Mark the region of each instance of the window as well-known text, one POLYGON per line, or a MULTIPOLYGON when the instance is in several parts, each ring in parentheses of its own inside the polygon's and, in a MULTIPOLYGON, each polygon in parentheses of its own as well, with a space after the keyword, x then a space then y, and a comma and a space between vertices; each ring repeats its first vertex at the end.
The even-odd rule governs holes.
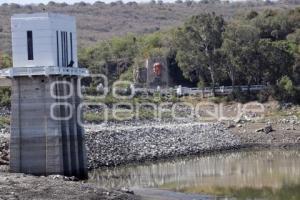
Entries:
POLYGON ((62 31, 61 32, 61 56, 62 62, 61 62, 63 67, 64 65, 65 67, 64 63, 65 65, 64 60, 64 35, 62 31))
POLYGON ((56 31, 56 35, 57 49, 57 66, 61 65, 59 63, 59 33, 60 32, 56 31))
POLYGON ((70 34, 70 47, 71 57, 71 61, 73 61, 73 37, 71 31, 70 34))
POLYGON ((32 31, 27 31, 27 48, 28 56, 28 60, 33 60, 33 36, 32 31))
POLYGON ((67 32, 64 32, 65 36, 65 54, 66 56, 65 61, 65 65, 63 66, 68 66, 69 62, 68 64, 69 60, 68 55, 69 55, 68 50, 68 36, 67 32))
POLYGON ((68 54, 69 54, 68 51, 68 36, 67 32, 63 31, 61 31, 61 48, 62 62, 61 62, 63 67, 69 66, 68 65, 68 59, 69 61, 68 54))

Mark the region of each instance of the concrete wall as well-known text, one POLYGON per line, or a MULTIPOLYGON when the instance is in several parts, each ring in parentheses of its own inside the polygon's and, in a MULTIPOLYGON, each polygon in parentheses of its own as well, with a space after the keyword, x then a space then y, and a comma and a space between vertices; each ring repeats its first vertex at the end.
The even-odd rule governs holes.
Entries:
MULTIPOLYGON (((81 100, 75 92, 69 99, 60 99, 51 97, 50 86, 54 81, 68 81, 76 87, 76 78, 65 78, 56 76, 50 77, 40 76, 36 76, 32 78, 28 77, 17 77, 12 80, 12 95, 11 104, 12 114, 11 119, 10 170, 13 172, 19 172, 39 175, 60 174, 68 176, 75 176, 81 178, 87 178, 86 157, 84 142, 84 130, 77 124, 77 107, 81 100), (73 114, 70 120, 65 121, 52 119, 50 115, 51 104, 61 102, 68 102, 72 104, 73 114)), ((65 106, 56 106, 54 114, 58 117, 67 115, 69 111, 65 106)), ((55 92, 58 96, 62 96, 68 92, 68 87, 61 84, 56 84, 55 92)))

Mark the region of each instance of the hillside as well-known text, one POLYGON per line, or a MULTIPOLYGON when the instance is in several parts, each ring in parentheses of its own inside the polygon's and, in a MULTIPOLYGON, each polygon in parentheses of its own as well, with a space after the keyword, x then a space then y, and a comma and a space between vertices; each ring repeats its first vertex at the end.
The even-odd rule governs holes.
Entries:
POLYGON ((30 5, 22 6, 15 4, 2 4, 0 7, 0 52, 10 52, 11 47, 10 34, 10 16, 16 13, 49 12, 58 12, 76 16, 77 20, 78 36, 80 47, 88 46, 92 45, 96 42, 116 36, 123 35, 130 32, 140 34, 153 32, 158 30, 165 29, 179 25, 189 17, 198 14, 205 12, 214 12, 223 15, 225 19, 231 18, 232 16, 247 10, 260 10, 268 8, 280 8, 282 9, 295 6, 295 4, 275 3, 223 3, 192 3, 192 1, 188 1, 184 3, 163 4, 159 3, 138 4, 134 2, 124 4, 120 1, 115 3, 105 4, 97 1, 95 4, 77 3, 73 5, 55 3, 51 2, 46 5, 41 4, 37 5, 30 5))

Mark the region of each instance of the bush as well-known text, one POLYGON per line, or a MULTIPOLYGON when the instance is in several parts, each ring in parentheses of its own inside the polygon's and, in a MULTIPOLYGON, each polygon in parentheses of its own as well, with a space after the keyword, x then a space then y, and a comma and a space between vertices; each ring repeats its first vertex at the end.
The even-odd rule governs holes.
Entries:
POLYGON ((0 128, 2 128, 9 127, 10 123, 10 117, 8 116, 0 116, 0 128))
POLYGON ((2 87, 4 88, 0 88, 0 106, 4 106, 9 107, 11 102, 10 98, 11 96, 11 89, 8 87, 2 87))
POLYGON ((128 68, 125 72, 120 75, 120 80, 125 81, 132 81, 133 83, 134 79, 133 71, 134 67, 132 66, 128 68))
POLYGON ((269 87, 265 89, 260 91, 257 95, 257 98, 260 103, 264 103, 268 101, 271 96, 273 96, 274 93, 272 88, 270 87, 269 87))
POLYGON ((12 67, 12 61, 11 57, 7 54, 4 54, 0 55, 0 68, 5 68, 12 67))
POLYGON ((289 102, 295 102, 297 93, 297 91, 291 79, 287 76, 283 76, 279 81, 277 84, 276 89, 275 98, 280 101, 289 102))
POLYGON ((228 101, 232 101, 234 100, 239 102, 244 103, 248 101, 249 101, 250 98, 247 92, 244 92, 240 89, 242 88, 237 87, 233 89, 232 93, 228 95, 228 101))

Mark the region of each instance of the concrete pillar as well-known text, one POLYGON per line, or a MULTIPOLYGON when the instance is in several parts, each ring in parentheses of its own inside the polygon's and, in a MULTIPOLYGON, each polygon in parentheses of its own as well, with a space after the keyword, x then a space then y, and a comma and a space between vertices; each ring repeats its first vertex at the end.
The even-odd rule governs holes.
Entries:
MULTIPOLYGON (((42 76, 37 76, 31 77, 23 76, 21 77, 16 77, 12 79, 12 93, 11 106, 12 110, 11 123, 10 158, 10 168, 11 172, 16 172, 27 173, 37 175, 42 175, 59 174, 69 176, 75 176, 82 179, 87 178, 86 157, 84 141, 84 129, 78 125, 77 114, 77 108, 81 101, 77 94, 76 86, 77 82, 77 77, 72 77, 52 76, 48 77, 42 76), (65 99, 53 98, 51 95, 51 84, 55 81, 66 81, 70 83, 74 86, 74 92, 69 98, 65 99), (72 114, 70 120, 55 120, 50 116, 51 106, 55 103, 71 103, 72 114)), ((70 88, 65 85, 60 84, 56 84, 54 88, 56 96, 62 96, 69 93, 70 88)), ((69 115, 70 110, 65 106, 55 106, 55 116, 60 117, 69 115)))

